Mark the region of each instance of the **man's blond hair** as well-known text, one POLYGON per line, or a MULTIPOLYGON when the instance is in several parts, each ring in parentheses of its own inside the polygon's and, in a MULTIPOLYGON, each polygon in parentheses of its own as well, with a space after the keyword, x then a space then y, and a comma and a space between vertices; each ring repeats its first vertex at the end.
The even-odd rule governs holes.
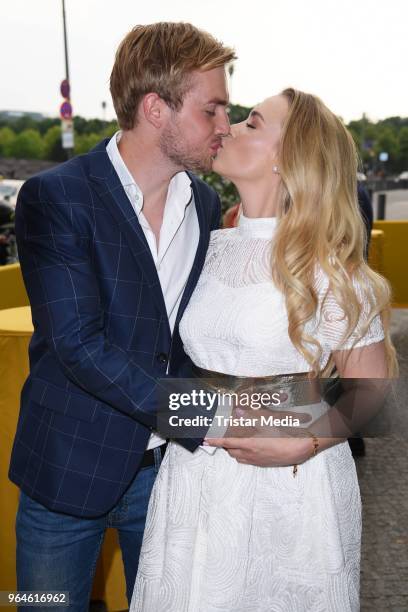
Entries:
POLYGON ((137 122, 137 111, 143 96, 154 91, 174 110, 180 110, 183 99, 191 84, 190 73, 199 70, 206 71, 226 65, 236 57, 233 49, 225 46, 208 33, 199 29, 188 23, 161 22, 147 25, 138 25, 128 33, 118 48, 110 80, 110 88, 114 106, 120 127, 125 130, 132 129, 137 122))

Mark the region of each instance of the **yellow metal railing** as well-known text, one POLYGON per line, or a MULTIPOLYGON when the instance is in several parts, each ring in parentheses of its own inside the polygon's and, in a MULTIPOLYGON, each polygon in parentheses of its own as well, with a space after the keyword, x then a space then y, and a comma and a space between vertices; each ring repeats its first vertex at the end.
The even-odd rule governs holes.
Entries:
MULTIPOLYGON (((408 221, 375 221, 371 236, 369 255, 369 262, 370 266, 388 279, 392 287, 394 307, 408 307, 408 221)), ((28 297, 25 289, 19 263, 0 266, 0 310, 16 307, 29 305, 28 297)))
POLYGON ((368 258, 368 262, 371 268, 372 268, 380 274, 384 274, 383 268, 384 252, 383 253, 384 245, 384 232, 381 230, 373 229, 371 233, 371 238, 369 251, 368 258))
POLYGON ((375 221, 372 235, 373 239, 370 247, 369 262, 372 267, 386 277, 391 284, 393 295, 393 306, 397 308, 408 308, 408 275, 407 271, 408 255, 408 220, 399 220, 397 221, 375 221))
POLYGON ((29 305, 29 300, 24 285, 19 262, 18 263, 0 266, 0 310, 29 305))

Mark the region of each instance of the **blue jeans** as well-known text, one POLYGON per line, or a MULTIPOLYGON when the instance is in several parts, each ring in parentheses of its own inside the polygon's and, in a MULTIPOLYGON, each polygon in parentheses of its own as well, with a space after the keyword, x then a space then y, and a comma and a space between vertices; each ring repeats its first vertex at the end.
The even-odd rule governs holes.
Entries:
MULTIPOLYGON (((17 588, 21 591, 69 591, 69 610, 75 612, 84 612, 88 610, 95 569, 106 529, 112 527, 117 529, 124 564, 128 599, 130 604, 136 576, 148 504, 152 487, 160 465, 161 457, 159 449, 155 449, 155 466, 143 468, 138 472, 132 484, 114 508, 105 516, 93 519, 76 517, 54 512, 21 493, 16 523, 17 545, 17 588)), ((35 607, 37 612, 63 612, 68 608, 56 607, 35 607)))

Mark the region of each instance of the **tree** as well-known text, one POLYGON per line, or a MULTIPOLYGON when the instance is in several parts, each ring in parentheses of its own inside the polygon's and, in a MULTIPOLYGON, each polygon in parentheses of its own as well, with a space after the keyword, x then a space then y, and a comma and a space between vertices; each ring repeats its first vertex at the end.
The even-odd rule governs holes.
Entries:
POLYGON ((106 124, 106 122, 96 118, 97 119, 91 119, 86 122, 84 133, 89 135, 92 134, 100 134, 103 130, 106 124))
MULTIPOLYGON (((408 169, 408 117, 390 117, 374 123, 365 116, 350 122, 347 126, 353 137, 362 160, 370 169, 378 164, 378 154, 384 150, 390 155, 385 167, 388 172, 396 173, 408 169)), ((30 116, 12 120, 2 118, 0 122, 0 156, 13 156, 15 151, 19 156, 34 157, 42 156, 46 159, 57 161, 64 161, 66 156, 60 142, 60 119, 54 117, 36 121, 30 116), (32 136, 27 139, 27 133, 32 136), (37 139, 40 135, 42 142, 37 139)), ((88 151, 104 138, 109 138, 119 129, 116 121, 109 122, 98 119, 88 120, 80 116, 74 116, 75 154, 84 153, 88 151)), ((229 182, 210 173, 205 175, 205 179, 219 190, 223 206, 227 207, 237 199, 235 190, 229 182)), ((229 111, 230 124, 246 121, 251 109, 238 105, 231 105, 229 111)))
POLYGON ((228 208, 236 204, 240 201, 239 195, 234 185, 228 180, 213 172, 201 175, 201 178, 217 192, 221 201, 222 212, 225 213, 228 208))
POLYGON ((2 127, 4 128, 0 128, 0 157, 9 157, 12 144, 16 138, 16 134, 11 128, 7 127, 2 127))
POLYGON ((61 129, 60 125, 56 125, 49 128, 45 134, 43 138, 43 158, 47 160, 57 161, 61 161, 61 162, 66 160, 66 153, 62 147, 61 138, 61 129))
POLYGON ((75 155, 86 153, 99 143, 102 139, 102 135, 93 133, 94 134, 86 134, 77 136, 75 140, 75 147, 74 149, 75 155))
POLYGON ((229 119, 231 124, 239 123, 247 119, 249 114, 251 110, 250 108, 238 105, 230 105, 229 114, 229 119))
POLYGON ((408 126, 401 128, 399 135, 399 153, 400 169, 401 171, 408 170, 408 126))
POLYGON ((29 129, 38 130, 38 126, 39 122, 27 115, 13 119, 10 121, 11 126, 16 133, 17 134, 21 133, 21 132, 29 129))
POLYGON ((119 127, 116 121, 113 121, 108 123, 105 127, 103 131, 103 137, 107 138, 111 138, 115 132, 119 130, 119 127))
POLYGON ((399 143, 396 135, 394 129, 388 126, 384 126, 379 130, 375 147, 375 151, 377 155, 382 152, 387 152, 389 156, 389 160, 387 163, 387 167, 391 170, 397 170, 398 164, 399 143))
POLYGON ((59 128, 61 124, 61 120, 58 118, 47 118, 40 121, 38 123, 38 128, 37 128, 41 135, 45 135, 50 128, 55 126, 59 126, 59 128))
POLYGON ((18 134, 10 146, 10 153, 12 157, 23 159, 39 159, 42 157, 43 147, 43 141, 38 131, 31 129, 27 129, 18 134))
POLYGON ((87 120, 80 116, 74 116, 74 128, 75 134, 81 135, 86 133, 86 130, 87 120))

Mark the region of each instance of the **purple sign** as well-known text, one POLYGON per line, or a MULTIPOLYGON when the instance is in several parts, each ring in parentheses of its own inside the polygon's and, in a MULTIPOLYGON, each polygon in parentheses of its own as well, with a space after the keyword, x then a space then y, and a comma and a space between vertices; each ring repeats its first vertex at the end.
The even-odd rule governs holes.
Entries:
POLYGON ((65 101, 61 104, 60 109, 60 114, 61 118, 66 119, 71 119, 72 117, 72 108, 71 104, 67 101, 65 101))
POLYGON ((70 85, 68 80, 66 79, 64 79, 61 83, 60 87, 60 91, 63 98, 69 99, 70 95, 70 85))

